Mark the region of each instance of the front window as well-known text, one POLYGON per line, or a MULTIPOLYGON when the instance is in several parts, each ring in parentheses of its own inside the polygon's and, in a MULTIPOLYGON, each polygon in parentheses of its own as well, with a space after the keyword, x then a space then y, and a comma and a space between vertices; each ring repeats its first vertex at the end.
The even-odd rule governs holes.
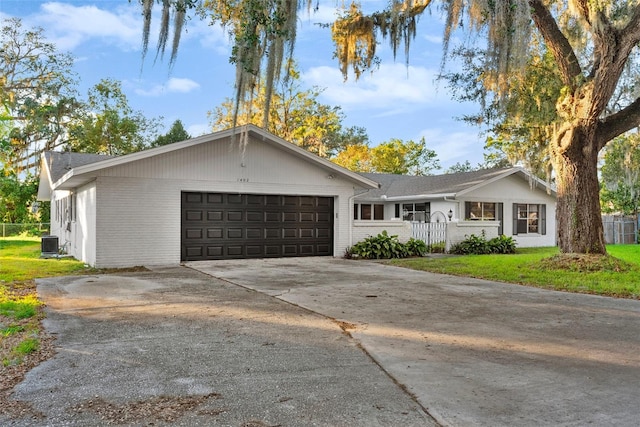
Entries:
POLYGON ((396 217, 401 217, 404 221, 421 222, 430 222, 430 203, 426 202, 422 203, 410 203, 396 204, 396 217))
POLYGON ((384 220, 384 204, 354 204, 354 220, 384 220))
POLYGON ((539 205, 535 204, 517 204, 517 233, 520 234, 535 233, 539 233, 539 205))
POLYGON ((496 203, 488 202, 467 202, 467 207, 465 215, 465 220, 473 220, 492 221, 496 220, 496 203))

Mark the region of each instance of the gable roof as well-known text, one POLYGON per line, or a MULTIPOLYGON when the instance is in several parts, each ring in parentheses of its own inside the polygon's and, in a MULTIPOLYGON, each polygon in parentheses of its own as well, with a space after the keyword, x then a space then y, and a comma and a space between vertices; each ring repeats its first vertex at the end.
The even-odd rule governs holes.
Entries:
POLYGON ((40 177, 37 200, 49 200, 51 191, 55 183, 67 173, 74 168, 99 162, 116 156, 96 154, 67 152, 60 152, 48 151, 43 153, 41 160, 40 177))
POLYGON ((51 189, 72 189, 95 178, 100 170, 133 162, 207 143, 237 136, 244 132, 252 138, 279 148, 301 159, 327 170, 332 174, 345 178, 365 188, 378 188, 378 183, 366 177, 348 170, 278 137, 254 125, 249 124, 233 129, 229 129, 222 131, 163 146, 121 156, 107 156, 92 154, 46 152, 43 156, 40 180, 41 187, 48 184, 49 189, 39 189, 38 200, 49 200, 51 189))
POLYGON ((446 197, 455 197, 460 196, 496 181, 515 174, 534 185, 539 185, 555 196, 555 188, 529 173, 520 167, 485 169, 475 171, 427 176, 414 176, 372 173, 361 173, 366 177, 380 183, 380 188, 371 190, 356 197, 360 200, 378 200, 385 199, 391 201, 395 200, 399 201, 419 198, 426 199, 438 199, 446 197))

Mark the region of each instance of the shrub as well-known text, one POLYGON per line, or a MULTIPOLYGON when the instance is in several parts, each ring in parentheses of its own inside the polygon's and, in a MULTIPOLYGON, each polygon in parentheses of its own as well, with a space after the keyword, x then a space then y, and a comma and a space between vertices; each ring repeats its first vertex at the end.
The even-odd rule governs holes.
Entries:
POLYGON ((445 253, 446 251, 446 246, 445 242, 437 242, 439 243, 434 243, 427 246, 427 253, 445 253))
POLYGON ((489 245, 491 248, 492 253, 499 254, 511 254, 515 253, 516 247, 516 243, 511 236, 500 235, 500 236, 494 238, 489 241, 489 245))
POLYGON ((425 242, 421 240, 410 238, 405 244, 409 256, 424 256, 429 251, 425 242))
POLYGON ((503 235, 489 240, 486 239, 484 230, 480 236, 473 235, 465 237, 466 239, 452 246, 449 253, 464 255, 474 254, 478 255, 485 254, 510 254, 515 253, 516 244, 512 237, 508 237, 503 235))
POLYGON ((411 238, 406 244, 401 243, 396 235, 389 235, 385 229, 382 233, 375 236, 368 237, 362 241, 357 243, 345 251, 345 258, 353 258, 357 256, 368 259, 380 259, 403 258, 410 256, 424 256, 427 251, 426 244, 422 241, 411 238))
POLYGON ((469 236, 466 236, 465 240, 462 241, 452 246, 450 250, 450 253, 462 255, 478 254, 487 254, 491 253, 491 249, 489 243, 486 239, 484 231, 481 236, 477 236, 473 234, 469 236))

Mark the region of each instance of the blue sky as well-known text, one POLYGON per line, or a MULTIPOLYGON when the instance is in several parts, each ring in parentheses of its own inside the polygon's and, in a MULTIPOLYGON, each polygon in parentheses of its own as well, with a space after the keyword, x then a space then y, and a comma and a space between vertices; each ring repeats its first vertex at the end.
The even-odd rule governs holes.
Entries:
MULTIPOLYGON (((80 91, 85 97, 88 89, 104 78, 119 79, 132 107, 150 117, 163 116, 166 132, 173 120, 180 119, 191 134, 196 136, 210 131, 208 112, 233 95, 234 66, 229 63, 230 46, 228 38, 221 29, 193 17, 187 24, 175 65, 170 71, 167 60, 154 62, 157 27, 153 25, 149 53, 143 63, 141 56, 141 40, 142 18, 137 0, 72 0, 55 2, 34 0, 0 0, 0 18, 20 17, 26 27, 41 26, 49 40, 57 45, 58 50, 69 52, 76 58, 75 70, 80 76, 80 91)), ((416 40, 411 44, 410 67, 406 67, 403 53, 394 63, 390 48, 383 42, 377 49, 383 63, 378 70, 355 81, 352 77, 345 83, 334 59, 330 31, 316 26, 316 22, 330 22, 335 16, 335 2, 321 2, 318 13, 309 15, 301 13, 295 56, 302 74, 302 88, 317 86, 325 89, 319 100, 326 104, 340 106, 346 115, 345 125, 365 127, 373 146, 393 138, 417 141, 424 136, 428 147, 436 151, 443 167, 468 160, 474 165, 483 161, 483 142, 478 129, 455 119, 462 114, 477 111, 475 105, 463 105, 453 100, 444 84, 435 81, 441 59, 442 24, 436 12, 421 19, 416 40)), ((363 5, 368 11, 384 8, 385 2, 364 0, 363 5)))

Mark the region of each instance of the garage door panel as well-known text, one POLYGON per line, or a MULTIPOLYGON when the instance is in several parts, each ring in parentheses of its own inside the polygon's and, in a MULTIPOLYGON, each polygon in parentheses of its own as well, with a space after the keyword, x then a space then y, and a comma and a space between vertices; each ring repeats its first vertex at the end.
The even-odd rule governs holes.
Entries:
POLYGON ((332 222, 333 212, 316 212, 316 222, 325 223, 330 223, 332 222))
POLYGON ((195 229, 191 228, 186 230, 186 234, 185 236, 187 240, 197 240, 202 239, 202 229, 199 228, 195 229))
POLYGON ((223 212, 221 211, 208 211, 207 214, 207 220, 210 221, 221 221, 223 218, 223 212))
POLYGON ((241 228, 228 228, 227 231, 227 238, 230 239, 242 239, 243 237, 243 229, 241 228))
POLYGON ((233 221, 238 222, 243 221, 243 212, 241 211, 228 211, 227 214, 227 221, 233 221))
POLYGON ((209 228, 211 229, 207 229, 207 238, 210 239, 220 239, 224 237, 223 229, 219 228, 209 228))
POLYGON ((243 199, 242 195, 236 194, 228 194, 227 197, 227 202, 230 204, 241 204, 243 203, 243 199))
POLYGON ((199 204, 202 203, 202 194, 200 193, 187 193, 186 197, 186 201, 189 203, 195 203, 199 204))
POLYGON ((261 228, 247 228, 246 231, 246 238, 249 239, 262 239, 263 237, 263 229, 261 228))
POLYGON ((268 222, 280 222, 280 213, 278 212, 265 212, 265 221, 268 222))
POLYGON ((296 212, 283 212, 283 215, 282 220, 286 222, 297 222, 298 218, 298 213, 296 212))
POLYGON ((223 249, 225 249, 221 246, 208 246, 207 249, 207 253, 208 257, 219 257, 223 255, 224 254, 223 249))
POLYGON ((182 192, 182 239, 181 260, 190 260, 302 256, 333 255, 333 198, 311 196, 258 195, 215 193, 198 193, 182 192))
POLYGON ((247 204, 252 205, 263 205, 264 203, 264 196, 260 195, 247 195, 247 204))
POLYGON ((200 210, 188 210, 186 213, 186 217, 187 221, 191 222, 194 221, 201 221, 203 217, 203 212, 200 210))
POLYGON ((212 204, 219 204, 223 202, 223 196, 222 194, 212 193, 207 193, 206 196, 207 203, 212 204))
POLYGON ((321 238, 329 238, 332 232, 333 231, 327 228, 317 228, 316 231, 316 237, 321 238))
POLYGON ((250 222, 262 222, 263 220, 263 212, 259 211, 249 211, 248 210, 246 219, 250 222))
POLYGON ((314 229, 310 229, 302 228, 298 231, 300 231, 300 238, 314 238, 315 236, 315 231, 314 229))
POLYGON ((279 228, 268 228, 264 230, 264 233, 265 239, 277 239, 281 237, 281 232, 283 231, 279 228))
POLYGON ((283 229, 282 230, 282 238, 287 239, 294 239, 298 237, 297 228, 285 228, 283 229))
POLYGON ((314 212, 300 212, 300 221, 303 222, 316 222, 316 216, 314 212))
POLYGON ((202 257, 202 246, 197 246, 193 247, 187 247, 186 250, 188 256, 191 257, 195 258, 202 257))

